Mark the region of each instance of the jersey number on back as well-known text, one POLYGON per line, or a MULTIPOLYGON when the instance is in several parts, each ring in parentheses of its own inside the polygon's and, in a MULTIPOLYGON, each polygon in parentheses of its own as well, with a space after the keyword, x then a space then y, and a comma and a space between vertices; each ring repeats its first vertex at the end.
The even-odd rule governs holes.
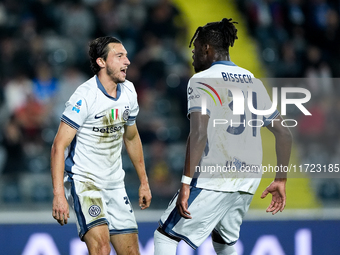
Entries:
MULTIPOLYGON (((243 133, 245 129, 247 124, 251 125, 249 124, 251 123, 247 123, 246 116, 245 112, 244 114, 240 115, 240 120, 238 124, 240 124, 237 126, 233 125, 229 125, 229 126, 226 131, 231 134, 235 135, 239 135, 243 133)), ((256 122, 257 124, 257 115, 253 113, 251 113, 252 117, 251 124, 253 133, 252 131, 252 133, 254 137, 256 137, 257 131, 256 122)), ((252 103, 254 108, 257 109, 257 93, 253 91, 252 94, 252 103)), ((232 100, 229 104, 229 108, 233 111, 233 102, 232 100)), ((247 102, 249 98, 245 98, 245 102, 247 102)))

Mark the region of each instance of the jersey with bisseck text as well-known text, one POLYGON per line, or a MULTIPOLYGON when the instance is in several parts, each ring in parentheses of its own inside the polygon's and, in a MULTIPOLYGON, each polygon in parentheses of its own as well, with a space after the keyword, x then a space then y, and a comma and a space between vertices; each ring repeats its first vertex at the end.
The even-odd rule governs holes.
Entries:
MULTIPOLYGON (((199 112, 210 116, 207 129, 207 143, 200 161, 199 165, 195 166, 195 172, 192 185, 201 188, 230 192, 241 191, 254 194, 260 182, 262 174, 262 145, 260 128, 271 124, 273 119, 277 117, 279 113, 273 105, 267 92, 262 82, 254 78, 253 74, 247 70, 239 67, 230 61, 217 61, 210 68, 194 75, 189 81, 187 93, 188 99, 188 116, 194 112, 199 112)), ((194 147, 189 151, 195 151, 194 147)))
POLYGON ((73 178, 79 181, 95 183, 97 188, 113 188, 124 187, 124 179, 125 173, 122 167, 122 161, 121 157, 122 143, 125 125, 133 125, 139 110, 136 91, 132 83, 126 80, 126 81, 117 85, 117 94, 116 99, 108 94, 96 75, 79 86, 66 104, 61 120, 78 131, 70 145, 65 151, 65 171, 69 177, 73 178))

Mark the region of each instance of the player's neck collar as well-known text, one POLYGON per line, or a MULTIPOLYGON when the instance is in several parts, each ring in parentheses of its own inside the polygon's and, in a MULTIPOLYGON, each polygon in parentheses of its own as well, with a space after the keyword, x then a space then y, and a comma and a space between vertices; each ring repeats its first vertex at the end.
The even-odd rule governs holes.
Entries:
POLYGON ((109 95, 106 91, 104 87, 100 81, 97 75, 95 75, 98 88, 108 97, 113 100, 116 101, 118 100, 121 94, 121 86, 119 82, 117 85, 117 94, 116 98, 113 97, 109 95))
POLYGON ((228 60, 224 61, 217 61, 212 63, 212 66, 218 64, 220 64, 232 66, 238 66, 231 61, 226 61, 228 60))

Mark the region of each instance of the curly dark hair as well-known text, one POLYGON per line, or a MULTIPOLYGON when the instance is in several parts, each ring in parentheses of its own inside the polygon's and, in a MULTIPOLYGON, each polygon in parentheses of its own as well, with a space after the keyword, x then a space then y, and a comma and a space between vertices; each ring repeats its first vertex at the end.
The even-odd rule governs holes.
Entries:
POLYGON ((89 53, 91 69, 96 75, 100 70, 100 68, 96 62, 97 58, 102 58, 106 60, 108 54, 109 48, 106 46, 111 43, 118 43, 122 44, 122 42, 118 39, 114 37, 108 36, 104 36, 106 37, 100 37, 95 39, 89 43, 89 53))
POLYGON ((195 33, 190 42, 189 48, 195 39, 196 38, 202 44, 208 44, 212 45, 217 52, 222 55, 229 54, 229 47, 233 47, 235 39, 238 39, 237 34, 237 30, 234 24, 239 24, 236 22, 232 21, 232 19, 223 18, 221 21, 208 23, 202 27, 198 27, 195 33))

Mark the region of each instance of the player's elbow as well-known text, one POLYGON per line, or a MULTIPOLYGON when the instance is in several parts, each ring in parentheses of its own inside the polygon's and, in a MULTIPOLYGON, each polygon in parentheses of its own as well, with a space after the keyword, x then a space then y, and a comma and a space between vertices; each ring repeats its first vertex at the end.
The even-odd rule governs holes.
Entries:
POLYGON ((207 134, 202 134, 198 137, 198 141, 203 144, 206 144, 207 138, 207 134))
POLYGON ((58 149, 58 145, 55 143, 53 143, 51 149, 51 158, 53 158, 57 153, 58 149))
POLYGON ((284 141, 289 144, 292 144, 293 137, 292 136, 290 129, 287 127, 284 128, 280 129, 278 133, 277 132, 277 136, 281 137, 280 138, 280 140, 284 141))
POLYGON ((199 130, 192 132, 190 134, 191 141, 197 141, 199 143, 203 143, 205 144, 207 140, 207 132, 203 132, 199 130))
POLYGON ((66 147, 62 144, 56 140, 55 140, 53 144, 52 143, 51 152, 51 157, 52 157, 58 154, 59 153, 64 153, 66 147))

